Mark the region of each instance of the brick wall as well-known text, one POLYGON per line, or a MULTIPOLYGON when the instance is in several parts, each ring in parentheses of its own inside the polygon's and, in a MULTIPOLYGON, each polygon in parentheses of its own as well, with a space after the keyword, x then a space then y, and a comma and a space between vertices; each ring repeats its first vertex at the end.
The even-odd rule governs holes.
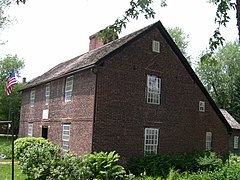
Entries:
POLYGON ((28 123, 33 123, 33 136, 37 137, 42 136, 42 126, 48 127, 48 137, 54 144, 61 145, 61 141, 62 125, 64 123, 70 124, 70 150, 76 152, 77 154, 81 154, 85 152, 90 152, 92 147, 92 128, 93 118, 94 104, 95 82, 95 75, 89 70, 74 75, 74 79, 72 97, 72 102, 64 102, 64 92, 65 78, 57 80, 51 82, 51 88, 50 101, 48 105, 45 105, 45 84, 36 87, 36 102, 32 108, 29 104, 30 94, 30 89, 23 91, 21 111, 20 125, 20 129, 19 136, 23 137, 27 136, 27 127, 28 123), (49 109, 49 120, 42 120, 42 113, 44 109, 49 109))
POLYGON ((115 150, 120 153, 123 162, 131 157, 143 155, 144 141, 144 128, 149 127, 160 129, 158 152, 167 153, 182 153, 191 151, 194 149, 205 149, 205 137, 206 131, 211 131, 213 135, 213 150, 219 153, 223 153, 227 152, 228 146, 227 142, 228 138, 227 130, 211 106, 198 86, 190 76, 185 68, 158 31, 153 31, 142 38, 136 41, 126 48, 121 49, 121 51, 113 56, 102 65, 99 69, 98 75, 96 105, 96 116, 94 126, 94 130, 93 151, 106 151, 115 150), (146 88, 147 74, 156 75, 162 79, 161 98, 161 105, 146 104, 146 88), (152 52, 152 40, 157 40, 161 42, 161 50, 160 54, 152 52), (206 105, 206 112, 202 113, 198 112, 198 105, 199 101, 205 101, 206 105))

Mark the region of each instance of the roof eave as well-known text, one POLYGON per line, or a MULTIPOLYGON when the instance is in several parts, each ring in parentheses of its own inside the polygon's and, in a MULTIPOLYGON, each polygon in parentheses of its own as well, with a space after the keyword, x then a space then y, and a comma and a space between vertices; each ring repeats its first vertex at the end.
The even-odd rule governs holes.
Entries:
POLYGON ((87 70, 97 66, 95 63, 87 66, 85 66, 83 67, 73 71, 69 72, 65 74, 63 74, 59 76, 48 79, 44 81, 42 81, 38 83, 27 86, 29 85, 27 85, 20 89, 17 91, 22 91, 28 89, 38 86, 42 84, 45 84, 55 80, 61 79, 61 78, 69 76, 79 72, 87 70))

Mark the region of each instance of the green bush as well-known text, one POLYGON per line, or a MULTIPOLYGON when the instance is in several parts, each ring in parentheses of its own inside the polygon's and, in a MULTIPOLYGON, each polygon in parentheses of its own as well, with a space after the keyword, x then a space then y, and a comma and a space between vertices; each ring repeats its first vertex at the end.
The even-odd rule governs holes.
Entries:
POLYGON ((24 174, 28 176, 29 179, 39 179, 43 180, 48 179, 68 180, 72 179, 76 180, 87 179, 130 179, 134 176, 130 175, 127 175, 123 167, 116 164, 119 159, 119 155, 114 151, 109 153, 105 152, 93 153, 94 154, 87 153, 81 158, 74 154, 69 152, 66 153, 62 152, 60 148, 42 139, 34 138, 27 138, 17 142, 17 146, 19 161, 20 168, 24 174))
POLYGON ((54 163, 59 161, 59 157, 60 149, 56 146, 50 146, 47 144, 36 144, 33 146, 29 146, 24 150, 19 159, 19 164, 22 171, 25 174, 30 178, 33 179, 45 179, 49 176, 51 175, 51 168, 54 163))
POLYGON ((195 172, 209 170, 213 171, 222 167, 223 163, 223 161, 212 153, 213 152, 204 152, 194 151, 192 152, 187 154, 181 155, 172 155, 160 154, 138 157, 139 158, 134 158, 128 161, 127 165, 127 169, 132 173, 138 177, 141 173, 145 172, 147 176, 167 178, 169 174, 173 169, 178 171, 179 173, 188 172, 194 173, 195 172))
POLYGON ((20 157, 23 153, 23 151, 29 147, 36 146, 34 145, 41 144, 39 145, 46 144, 52 146, 54 145, 48 140, 41 137, 35 138, 37 137, 26 137, 24 138, 18 138, 18 139, 14 141, 14 155, 16 159, 19 159, 20 157))
POLYGON ((223 162, 222 159, 221 159, 215 155, 215 153, 209 151, 205 151, 207 152, 204 155, 204 157, 199 157, 197 160, 198 168, 203 171, 213 171, 218 169, 222 167, 223 166, 223 162))
POLYGON ((91 178, 96 179, 120 179, 125 177, 126 173, 123 167, 119 165, 116 165, 116 162, 119 160, 120 156, 114 151, 110 152, 97 152, 99 153, 94 152, 93 154, 88 153, 84 155, 83 159, 84 165, 85 167, 89 167, 86 169, 89 169, 91 176, 91 178))
POLYGON ((68 152, 69 153, 65 153, 62 157, 57 160, 56 158, 54 161, 54 162, 51 167, 51 174, 49 177, 49 179, 54 179, 63 180, 70 179, 79 180, 86 179, 91 176, 92 176, 92 174, 87 166, 84 166, 85 163, 83 163, 82 159, 76 155, 72 153, 68 152))

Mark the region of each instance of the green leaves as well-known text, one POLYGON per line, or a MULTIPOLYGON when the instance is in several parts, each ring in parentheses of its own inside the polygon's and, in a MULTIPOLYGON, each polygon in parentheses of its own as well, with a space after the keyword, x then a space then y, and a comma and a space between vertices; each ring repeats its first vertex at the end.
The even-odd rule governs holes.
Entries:
POLYGON ((213 35, 209 40, 209 47, 211 51, 213 51, 217 49, 220 45, 223 45, 223 43, 225 40, 222 36, 220 32, 220 28, 222 25, 226 27, 228 22, 229 22, 230 18, 230 17, 228 14, 231 9, 235 9, 236 7, 235 1, 233 4, 232 0, 209 0, 209 2, 215 4, 217 7, 215 20, 214 20, 217 25, 217 27, 213 34, 213 35))
POLYGON ((24 174, 25 174, 31 179, 48 179, 71 180, 93 179, 98 180, 127 179, 128 175, 126 175, 126 172, 122 166, 116 164, 120 157, 119 154, 114 151, 108 152, 102 152, 86 153, 83 157, 79 157, 73 153, 67 152, 68 153, 61 152, 61 149, 43 138, 28 137, 26 138, 20 138, 15 141, 15 154, 17 159, 19 159, 19 164, 24 174))
MULTIPOLYGON (((108 26, 104 29, 98 33, 98 37, 104 42, 108 42, 110 40, 115 40, 121 32, 123 28, 126 28, 126 24, 131 20, 129 19, 133 19, 137 20, 141 13, 147 19, 154 18, 155 14, 155 12, 152 8, 151 6, 153 2, 152 0, 131 0, 130 3, 130 8, 126 10, 122 18, 118 18, 113 24, 108 26)), ((162 6, 164 6, 166 0, 162 0, 162 6)))
POLYGON ((189 42, 189 35, 184 32, 180 27, 177 27, 173 28, 168 28, 167 30, 170 35, 182 53, 187 59, 189 62, 190 64, 190 55, 189 57, 187 53, 187 49, 189 42))
POLYGON ((238 89, 240 89, 239 84, 237 80, 240 76, 240 45, 236 40, 235 42, 231 42, 220 48, 215 53, 211 52, 205 52, 202 56, 196 67, 196 71, 202 82, 212 97, 215 101, 219 108, 223 108, 230 112, 236 119, 240 121, 238 113, 240 112, 240 105, 238 96, 238 89))

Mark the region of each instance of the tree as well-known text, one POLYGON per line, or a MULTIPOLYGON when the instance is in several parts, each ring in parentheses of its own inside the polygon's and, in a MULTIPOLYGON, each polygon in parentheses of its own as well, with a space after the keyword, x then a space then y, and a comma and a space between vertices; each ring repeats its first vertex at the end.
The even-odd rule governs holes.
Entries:
MULTIPOLYGON (((98 34, 99 38, 106 42, 107 42, 108 39, 114 39, 118 37, 124 27, 125 29, 127 24, 131 19, 138 19, 141 13, 146 19, 153 18, 154 18, 155 14, 155 13, 154 9, 150 6, 153 4, 153 0, 130 0, 130 7, 125 11, 124 15, 120 18, 116 19, 114 23, 108 26, 104 29, 98 34)), ((217 25, 216 29, 215 29, 212 37, 210 37, 209 42, 209 47, 211 51, 213 51, 217 49, 220 45, 222 45, 225 40, 222 36, 220 31, 220 27, 223 26, 227 27, 227 22, 228 22, 230 18, 228 14, 229 10, 234 9, 236 9, 237 24, 239 32, 239 41, 240 39, 240 0, 208 0, 208 3, 212 3, 216 5, 217 7, 215 19, 215 22, 217 25)), ((160 0, 161 7, 163 7, 167 6, 167 0, 160 0)), ((17 4, 21 3, 25 4, 27 0, 14 0, 17 4)), ((2 0, 5 1, 9 1, 7 0, 2 0)))
POLYGON ((9 120, 10 111, 11 112, 13 112, 13 118, 15 126, 14 125, 15 130, 18 130, 18 125, 20 117, 20 113, 21 95, 18 91, 24 84, 20 83, 14 86, 12 92, 10 96, 6 96, 5 93, 5 84, 7 80, 12 69, 16 70, 15 71, 15 74, 18 78, 20 75, 20 71, 24 66, 24 61, 18 58, 17 55, 13 56, 11 55, 7 55, 4 59, 0 59, 0 120, 4 121, 9 120))
POLYGON ((217 52, 213 54, 205 52, 202 56, 196 67, 196 71, 206 88, 215 101, 219 108, 223 108, 229 111, 234 117, 240 121, 239 117, 237 114, 239 111, 239 94, 238 89, 239 91, 240 65, 240 45, 238 41, 233 42, 228 42, 224 47, 219 48, 217 52))
POLYGON ((190 64, 191 59, 187 52, 187 47, 188 49, 189 40, 188 42, 189 35, 184 32, 180 27, 177 27, 173 28, 167 28, 167 30, 170 35, 176 44, 188 61, 190 64))
MULTIPOLYGON (((10 5, 10 1, 8 0, 1 0, 0 3, 0 30, 5 28, 9 23, 10 22, 9 17, 5 15, 5 8, 6 8, 10 5)), ((0 39, 0 45, 4 44, 3 41, 2 43, 0 39)))
MULTIPOLYGON (((153 18, 154 18, 155 14, 155 12, 151 6, 153 4, 153 0, 131 0, 130 3, 130 7, 121 18, 118 18, 113 24, 108 26, 103 30, 99 33, 99 38, 101 38, 104 42, 108 39, 114 39, 116 38, 118 34, 120 34, 123 28, 126 28, 126 24, 131 20, 129 19, 138 19, 141 13, 146 19, 153 18)), ((223 26, 227 27, 227 22, 228 22, 230 18, 228 14, 228 12, 232 9, 238 8, 237 9, 237 17, 239 33, 239 39, 240 37, 240 0, 235 0, 232 2, 233 0, 210 0, 207 2, 215 4, 217 7, 216 13, 215 22, 217 25, 216 29, 214 31, 213 35, 209 40, 209 47, 211 51, 213 51, 217 49, 220 45, 222 45, 225 40, 222 36, 220 31, 220 27, 223 26)), ((167 0, 161 0, 161 7, 163 7, 167 6, 167 0)))

